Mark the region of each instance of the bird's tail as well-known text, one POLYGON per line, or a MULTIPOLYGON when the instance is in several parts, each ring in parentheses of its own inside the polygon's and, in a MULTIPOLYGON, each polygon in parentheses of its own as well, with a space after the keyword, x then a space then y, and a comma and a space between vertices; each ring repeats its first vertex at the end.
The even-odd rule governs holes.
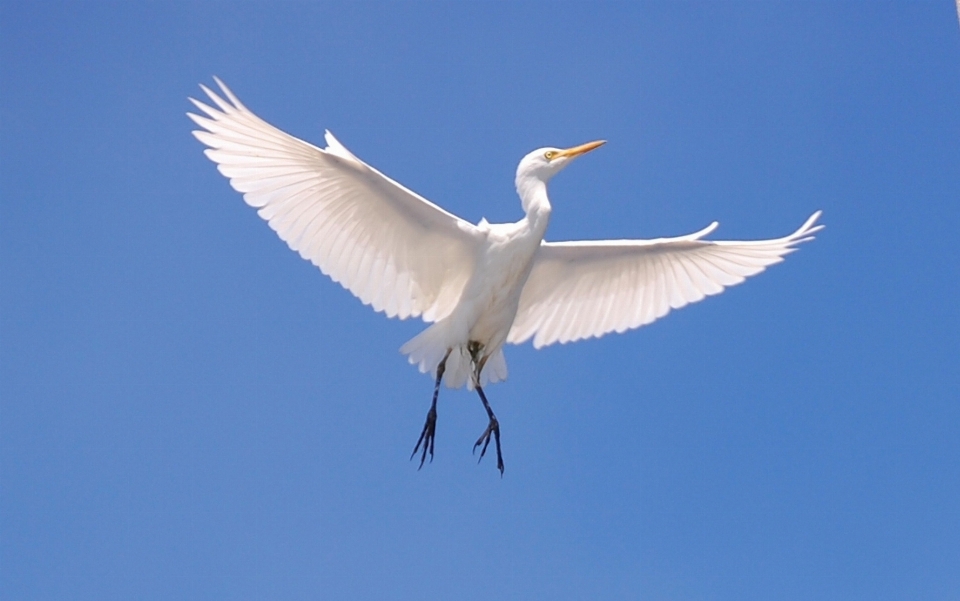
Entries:
MULTIPOLYGON (((447 357, 444 374, 444 382, 448 388, 459 388, 465 386, 471 391, 475 386, 473 375, 474 365, 466 344, 451 344, 451 335, 449 323, 441 320, 428 328, 401 346, 400 352, 408 357, 410 363, 418 366, 421 373, 431 373, 435 378, 437 367, 447 357)), ((500 347, 489 357, 480 375, 480 386, 503 381, 507 376, 507 369, 504 355, 500 347)))

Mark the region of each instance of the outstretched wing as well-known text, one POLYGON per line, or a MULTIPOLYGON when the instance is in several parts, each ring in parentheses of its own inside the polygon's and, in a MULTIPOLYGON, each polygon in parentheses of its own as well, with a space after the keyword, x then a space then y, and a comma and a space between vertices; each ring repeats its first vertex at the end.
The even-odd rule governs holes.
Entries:
POLYGON ((247 109, 223 83, 216 80, 227 100, 201 85, 215 107, 190 99, 205 116, 187 114, 203 130, 192 133, 209 148, 205 152, 231 184, 288 245, 367 304, 391 317, 421 316, 426 321, 437 321, 452 312, 473 270, 481 236, 475 226, 447 212, 370 167, 348 151, 327 131, 324 150, 294 137, 268 124, 247 109))
POLYGON ((822 212, 817 211, 793 234, 779 239, 752 241, 707 241, 701 239, 718 227, 716 222, 696 233, 681 237, 650 240, 586 241, 552 243, 544 242, 538 250, 533 268, 521 295, 518 312, 508 338, 510 343, 522 343, 532 337, 536 348, 559 342, 564 343, 590 337, 598 337, 610 332, 621 332, 647 324, 675 309, 701 300, 764 270, 768 266, 779 262, 799 244, 810 240, 823 226, 814 224, 822 212))

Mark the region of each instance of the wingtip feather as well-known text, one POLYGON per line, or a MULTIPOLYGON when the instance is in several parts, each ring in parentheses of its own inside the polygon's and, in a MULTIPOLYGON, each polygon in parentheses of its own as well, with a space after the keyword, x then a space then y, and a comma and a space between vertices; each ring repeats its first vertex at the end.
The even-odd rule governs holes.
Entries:
MULTIPOLYGON (((809 217, 801 227, 798 231, 810 231, 811 229, 822 214, 822 210, 817 210, 809 217)), ((824 226, 820 225, 819 227, 821 228, 824 226)))
POLYGON ((226 84, 218 77, 214 75, 213 78, 223 93, 227 98, 237 109, 246 111, 246 108, 226 84))

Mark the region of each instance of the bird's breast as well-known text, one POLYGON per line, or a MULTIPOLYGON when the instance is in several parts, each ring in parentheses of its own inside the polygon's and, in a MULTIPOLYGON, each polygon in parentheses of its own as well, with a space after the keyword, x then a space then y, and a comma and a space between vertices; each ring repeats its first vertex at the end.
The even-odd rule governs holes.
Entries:
POLYGON ((492 353, 503 344, 512 325, 518 308, 520 295, 529 275, 536 250, 541 240, 528 236, 505 237, 501 240, 493 239, 486 250, 471 281, 465 289, 462 303, 471 315, 470 339, 480 342, 492 353))

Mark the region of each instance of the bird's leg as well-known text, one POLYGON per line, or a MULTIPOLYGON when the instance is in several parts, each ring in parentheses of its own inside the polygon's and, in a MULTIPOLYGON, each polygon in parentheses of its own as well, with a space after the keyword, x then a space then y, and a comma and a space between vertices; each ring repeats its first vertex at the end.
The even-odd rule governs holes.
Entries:
POLYGON ((474 445, 473 451, 482 444, 481 452, 478 462, 483 458, 490 442, 491 436, 494 438, 498 457, 497 467, 502 477, 504 472, 504 465, 501 452, 499 423, 480 385, 480 375, 489 355, 478 358, 483 346, 473 341, 469 346, 475 367, 474 375, 475 381, 475 387, 486 411, 489 419, 488 427, 474 445))
POLYGON ((478 393, 489 418, 489 424, 485 431, 474 445, 473 450, 475 453, 476 448, 482 444, 481 453, 478 462, 483 458, 491 439, 491 434, 494 438, 498 457, 497 462, 497 466, 502 476, 504 472, 504 466, 501 449, 499 423, 490 406, 481 387, 477 383, 476 388, 478 393))
POLYGON ((424 427, 413 451, 410 458, 412 460, 420 448, 422 442, 423 446, 420 464, 418 470, 423 467, 428 451, 432 462, 434 454, 434 446, 437 415, 436 407, 441 383, 445 369, 445 364, 450 353, 449 350, 447 354, 437 367, 437 375, 431 407, 427 414, 424 427))

